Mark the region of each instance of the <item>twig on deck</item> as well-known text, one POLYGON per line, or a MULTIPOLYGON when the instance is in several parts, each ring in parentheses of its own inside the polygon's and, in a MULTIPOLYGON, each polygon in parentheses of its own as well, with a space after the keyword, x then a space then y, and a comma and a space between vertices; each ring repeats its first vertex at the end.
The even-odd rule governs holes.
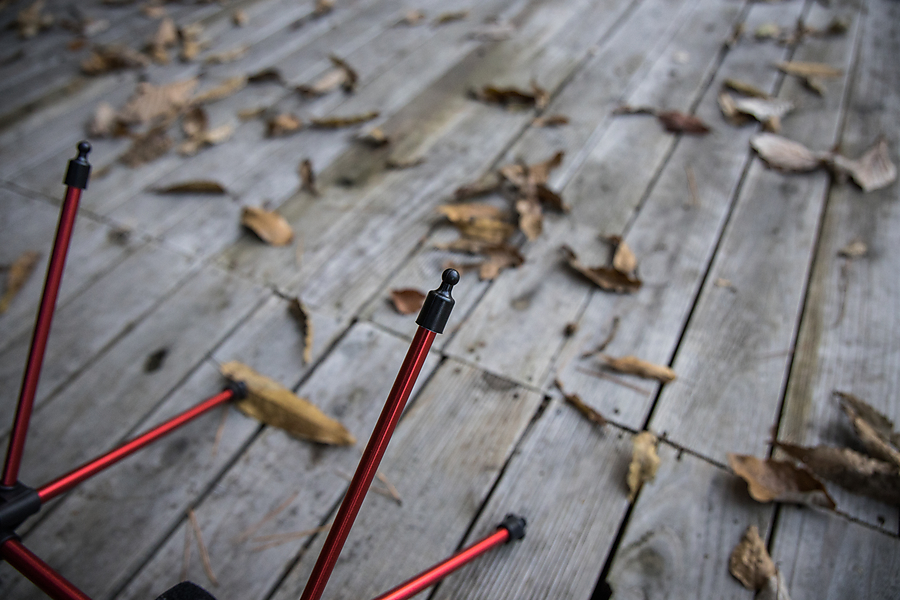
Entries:
POLYGON ((397 504, 402 506, 402 500, 396 487, 391 483, 383 472, 377 470, 376 477, 383 483, 393 499, 397 502, 397 504))
POLYGON ((333 522, 327 524, 316 528, 302 531, 276 534, 253 538, 252 542, 262 543, 262 545, 252 548, 253 551, 261 551, 270 548, 298 539, 306 537, 329 530, 333 522))
MULTIPOLYGON (((393 493, 390 489, 375 486, 371 486, 368 491, 370 491, 389 498, 401 504, 402 504, 398 494, 395 495, 396 490, 395 488, 393 493)), ((333 472, 341 478, 347 481, 352 481, 352 476, 342 471, 336 470, 333 472)))
POLYGON ((266 523, 272 520, 287 508, 299 495, 299 490, 290 496, 280 504, 269 512, 260 520, 247 528, 234 538, 233 542, 237 544, 246 540, 262 527, 266 523))
POLYGON ((204 569, 209 580, 214 586, 218 586, 218 582, 213 572, 207 548, 203 540, 201 530, 195 513, 193 509, 189 509, 188 514, 198 545, 201 559, 204 569))
POLYGON ((581 358, 587 358, 603 352, 613 340, 617 334, 620 322, 620 318, 616 315, 612 321, 610 330, 605 339, 593 350, 588 351, 582 354, 581 358))
POLYGON ((601 371, 591 369, 587 369, 583 367, 576 367, 576 370, 586 374, 610 381, 638 392, 648 396, 651 395, 651 391, 629 383, 619 378, 610 375, 601 371))
POLYGON ((191 556, 191 528, 186 522, 185 527, 185 534, 182 570, 180 576, 179 581, 185 581, 187 580, 191 556))
POLYGON ((221 440, 223 436, 228 414, 229 406, 227 404, 223 405, 219 424, 216 432, 211 455, 213 459, 216 457, 221 440))

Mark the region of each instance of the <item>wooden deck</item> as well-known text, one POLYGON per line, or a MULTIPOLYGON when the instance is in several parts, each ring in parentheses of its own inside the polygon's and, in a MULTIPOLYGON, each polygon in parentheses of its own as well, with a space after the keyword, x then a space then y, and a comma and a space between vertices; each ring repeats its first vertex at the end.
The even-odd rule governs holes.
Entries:
MULTIPOLYGON (((235 124, 234 137, 187 159, 174 152, 134 170, 115 162, 130 143, 124 139, 92 139, 95 173, 79 213, 22 469, 22 481, 36 486, 222 389, 217 363, 238 359, 289 386, 346 425, 361 441, 353 448, 324 447, 292 438, 229 409, 208 415, 55 501, 20 530, 25 544, 95 599, 152 599, 186 576, 222 599, 297 599, 325 537, 321 532, 270 545, 263 536, 315 529, 332 518, 413 334, 415 316, 399 316, 387 302, 391 288, 434 288, 451 253, 433 248, 457 235, 434 211, 460 186, 503 164, 566 155, 549 182, 572 207, 569 214, 549 214, 537 241, 518 240, 526 262, 489 282, 465 273, 447 332, 438 338, 382 466, 403 502, 370 493, 335 570, 325 598, 369 599, 487 533, 510 511, 528 518, 527 537, 470 565, 421 597, 507 599, 752 598, 728 572, 728 557, 747 525, 757 524, 795 599, 900 598, 900 510, 832 487, 838 512, 754 502, 726 465, 726 452, 770 455, 773 439, 806 444, 846 444, 852 435, 830 391, 849 390, 900 422, 900 251, 898 184, 870 193, 833 181, 825 171, 791 176, 767 169, 748 147, 757 126, 733 127, 722 118, 716 99, 724 79, 737 77, 798 105, 783 121, 783 134, 818 151, 835 147, 856 158, 883 134, 896 164, 900 145, 900 4, 895 0, 744 2, 740 0, 337 0, 333 12, 293 27, 314 9, 309 0, 182 1, 165 7, 180 26, 201 21, 212 52, 250 45, 243 59, 219 66, 177 62, 84 79, 77 68, 85 52, 66 49, 74 35, 57 26, 25 42, 6 29, 0 38, 0 265, 34 249, 45 259, 0 322, 0 420, 7 439, 62 191, 60 177, 99 101, 122 107, 141 77, 158 84, 198 75, 204 90, 229 77, 276 66, 291 85, 311 82, 329 68, 328 54, 343 57, 360 75, 357 92, 305 99, 277 83, 254 84, 208 107, 212 125, 235 124), (374 122, 395 141, 380 150, 359 144, 356 130, 315 130, 269 140, 261 120, 239 121, 238 110, 266 105, 307 117, 381 111, 374 122), (607 260, 606 235, 622 235, 638 256, 644 287, 633 296, 604 293, 567 269, 558 250, 565 243, 591 265, 607 260), (566 114, 571 123, 559 128, 534 127, 534 111, 508 111, 470 99, 467 90, 486 84, 528 86, 533 79, 553 94, 546 114, 566 114), (646 380, 596 378, 597 359, 582 356, 608 336, 618 322, 607 352, 671 365, 679 379, 663 386, 646 380), (660 471, 631 504, 625 482, 633 434, 646 428, 660 435, 660 471), (293 246, 272 248, 238 225, 243 205, 276 208, 295 228, 293 246), (652 117, 612 115, 621 103, 693 112, 714 128, 704 137, 667 134, 652 117), (760 24, 826 26, 835 17, 847 18, 848 32, 787 45, 753 39, 760 24), (786 59, 829 63, 845 74, 825 81, 821 98, 771 66, 786 59), (148 189, 194 178, 218 180, 228 196, 161 196, 148 189), (311 361, 302 362, 302 340, 286 308, 293 295, 306 303, 315 329, 311 361), (556 380, 611 420, 599 429, 563 401, 556 380), (315 166, 321 197, 299 191, 298 163, 308 157, 315 166), (211 583, 192 540, 191 509, 197 517, 217 584, 211 583), (837 251, 856 238, 868 244, 868 256, 850 261, 837 251), (490 22, 511 25, 507 40, 477 36, 490 22), (469 10, 468 18, 437 26, 432 19, 450 10, 469 10), (429 15, 416 26, 395 26, 411 8, 429 15), (387 169, 387 159, 424 158, 414 169, 387 169), (157 370, 144 369, 147 357, 162 350, 166 356, 157 370), (231 24, 237 7, 250 17, 244 28, 231 24), (251 537, 241 533, 281 506, 251 537), (740 24, 745 35, 727 44, 740 24)), ((158 25, 135 5, 116 6, 79 2, 85 13, 111 22, 92 42, 142 44, 158 25)), ((0 566, 0 597, 42 598, 42 594, 5 563, 0 566)), ((0 12, 3 28, 30 2, 19 0, 0 12)), ((49 0, 45 10, 62 15, 69 1, 49 0)))

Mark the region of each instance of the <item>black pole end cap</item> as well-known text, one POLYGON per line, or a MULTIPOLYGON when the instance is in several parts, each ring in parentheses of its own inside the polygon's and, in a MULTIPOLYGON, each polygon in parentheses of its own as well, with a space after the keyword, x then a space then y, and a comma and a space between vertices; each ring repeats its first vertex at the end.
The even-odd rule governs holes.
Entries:
POLYGON ((455 302, 451 295, 452 287, 458 283, 460 279, 459 272, 451 268, 445 270, 442 274, 442 285, 437 289, 429 292, 416 321, 417 324, 436 333, 443 333, 445 327, 455 302))
POLYGON ((77 157, 69 161, 66 175, 63 183, 70 187, 78 188, 83 190, 87 188, 88 181, 90 176, 91 166, 87 159, 87 155, 91 152, 91 146, 89 142, 85 141, 81 141, 77 147, 78 153, 77 157))
POLYGON ((521 539, 525 537, 526 520, 522 517, 509 513, 505 518, 503 522, 498 525, 498 529, 503 528, 507 530, 510 536, 509 541, 512 541, 521 539))
POLYGON ((239 380, 229 381, 226 387, 226 389, 232 392, 232 400, 238 401, 245 399, 249 394, 249 389, 246 382, 239 380))

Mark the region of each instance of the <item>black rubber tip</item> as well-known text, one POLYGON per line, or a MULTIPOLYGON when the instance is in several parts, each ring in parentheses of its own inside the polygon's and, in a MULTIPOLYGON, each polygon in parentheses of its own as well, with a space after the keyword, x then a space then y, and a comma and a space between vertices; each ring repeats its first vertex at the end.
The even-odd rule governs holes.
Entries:
POLYGON ((512 541, 521 539, 525 537, 526 520, 522 517, 509 513, 505 518, 503 522, 498 525, 498 529, 503 528, 509 532, 510 536, 508 541, 512 541))
POLYGON ((451 295, 452 287, 460 281, 460 274, 454 269, 446 269, 442 274, 442 285, 437 289, 429 292, 416 321, 418 325, 437 333, 442 333, 446 325, 455 302, 451 295))
POLYGON ((64 179, 64 184, 70 187, 82 189, 86 189, 90 175, 91 167, 87 159, 87 155, 91 152, 91 146, 89 142, 85 141, 81 141, 77 147, 78 153, 77 157, 69 161, 66 175, 64 179))
POLYGON ((249 393, 248 385, 243 381, 229 381, 225 389, 232 391, 232 400, 237 401, 245 399, 249 393))

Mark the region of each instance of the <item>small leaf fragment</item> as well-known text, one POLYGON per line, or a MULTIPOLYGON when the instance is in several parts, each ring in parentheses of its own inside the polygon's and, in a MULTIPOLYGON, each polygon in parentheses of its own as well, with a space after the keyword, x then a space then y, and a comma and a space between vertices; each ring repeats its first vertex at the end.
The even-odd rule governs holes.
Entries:
POLYGON ((469 10, 462 10, 460 11, 446 12, 439 15, 434 19, 433 24, 437 26, 465 19, 469 16, 469 10))
POLYGON ((778 62, 774 67, 787 74, 797 76, 803 78, 833 78, 843 76, 843 70, 835 68, 829 65, 823 63, 794 61, 778 62))
POLYGON ((880 189, 889 185, 897 179, 897 169, 890 159, 887 143, 884 139, 880 139, 876 144, 859 158, 854 160, 835 154, 832 158, 831 164, 835 170, 849 174, 864 192, 868 192, 880 189))
POLYGON ((574 393, 566 393, 563 388, 561 382, 557 379, 555 384, 562 394, 565 401, 571 405, 589 421, 598 425, 602 428, 608 423, 607 419, 580 398, 580 396, 574 393))
POLYGON ((311 119, 311 124, 318 128, 333 129, 347 127, 355 125, 369 121, 378 117, 380 113, 377 111, 370 111, 364 113, 338 117, 333 117, 315 118, 311 119))
POLYGON ((247 84, 254 84, 268 82, 272 82, 284 84, 284 80, 280 70, 274 67, 269 67, 251 74, 247 76, 247 84))
POLYGON ((838 251, 838 255, 850 259, 856 259, 864 257, 868 252, 868 246, 862 241, 857 239, 850 242, 838 251))
POLYGON ((14 299, 27 282, 34 270, 40 257, 40 253, 33 251, 27 251, 22 254, 10 265, 6 280, 4 292, 0 300, 0 315, 6 312, 14 299))
POLYGON ((455 190, 454 195, 455 199, 462 200, 488 194, 499 190, 502 181, 497 173, 491 171, 480 178, 476 181, 459 187, 455 190))
POLYGON ((543 116, 535 118, 532 122, 533 127, 549 128, 561 126, 569 124, 570 120, 566 115, 558 114, 543 116))
POLYGON ((582 263, 572 249, 564 245, 561 250, 569 266, 602 289, 618 293, 632 293, 639 290, 642 285, 641 280, 612 268, 598 266, 590 268, 582 263))
POLYGON ((390 290, 391 300, 396 311, 402 315, 407 315, 417 313, 423 305, 426 298, 426 294, 417 289, 411 288, 403 288, 390 290))
POLYGON ((616 270, 626 274, 632 274, 637 268, 637 259, 633 252, 621 236, 613 236, 608 240, 615 245, 615 249, 612 262, 612 266, 616 270))
POLYGON ((88 134, 92 137, 108 137, 125 134, 125 127, 118 121, 116 111, 111 104, 104 102, 100 102, 97 106, 93 116, 87 127, 88 134))
POLYGON ((319 196, 319 192, 316 187, 314 170, 310 159, 306 158, 300 163, 298 170, 301 180, 301 190, 307 191, 314 196, 319 196))
POLYGON ((525 258, 517 248, 508 244, 492 244, 481 251, 486 255, 486 259, 479 267, 479 279, 483 281, 487 281, 495 279, 503 270, 510 268, 516 268, 524 264, 525 258))
POLYGON ((617 358, 606 355, 600 356, 604 360, 605 366, 615 371, 625 374, 630 374, 649 379, 654 379, 662 383, 668 383, 675 380, 677 377, 674 371, 669 367, 648 362, 631 355, 617 358))
POLYGON ((900 452, 893 441, 898 437, 893 430, 893 423, 884 415, 867 403, 851 394, 836 392, 841 401, 841 406, 850 421, 854 431, 868 454, 873 457, 892 464, 900 469, 900 452))
POLYGON ((729 465, 734 472, 748 483, 749 493, 754 500, 764 503, 774 501, 825 507, 833 510, 836 506, 822 482, 806 469, 800 468, 788 462, 771 459, 761 459, 751 456, 728 453, 727 457, 729 465))
POLYGON ((197 78, 192 78, 158 86, 145 82, 138 83, 133 94, 122 109, 118 112, 117 119, 126 124, 136 124, 147 123, 159 118, 174 118, 178 111, 188 104, 192 94, 197 84, 197 78))
POLYGON ((676 111, 663 111, 656 114, 657 118, 668 132, 675 133, 684 133, 698 135, 704 135, 710 132, 709 126, 696 116, 676 111))
POLYGON ((94 46, 90 55, 81 62, 81 69, 84 74, 94 76, 118 70, 144 67, 150 65, 150 59, 145 55, 122 44, 94 46))
POLYGON ((506 213, 504 210, 489 204, 477 203, 463 203, 459 204, 447 204, 438 206, 436 210, 453 223, 457 223, 469 221, 480 218, 501 219, 505 217, 506 213))
POLYGON ((158 28, 148 45, 147 51, 153 60, 159 64, 168 64, 169 60, 168 49, 177 45, 179 40, 179 34, 174 19, 167 17, 160 21, 158 28))
POLYGON ((228 78, 217 85, 196 95, 191 101, 194 104, 204 104, 214 102, 228 97, 244 88, 247 84, 247 77, 243 75, 239 75, 228 78))
POLYGON ((183 194, 187 193, 202 194, 227 194, 226 189, 220 183, 210 180, 191 180, 152 190, 158 194, 183 194))
POLYGON ((291 113, 282 113, 270 118, 267 122, 267 136, 272 137, 280 136, 298 131, 303 127, 303 121, 291 113))
POLYGON ((632 459, 628 469, 627 481, 629 492, 629 502, 633 502, 644 483, 650 482, 654 479, 660 463, 656 448, 658 439, 651 431, 641 431, 633 439, 632 459))
POLYGON ((346 92, 350 92, 354 91, 358 80, 358 76, 355 70, 348 65, 344 60, 334 55, 330 55, 330 59, 334 67, 327 72, 312 84, 296 86, 297 91, 306 96, 314 97, 323 95, 332 91, 340 87, 346 92))
POLYGON ((772 97, 768 93, 747 82, 740 80, 730 78, 723 81, 723 86, 746 96, 754 97, 762 99, 769 99, 772 97))
POLYGON ((398 23, 411 26, 420 22, 425 19, 426 15, 422 10, 414 9, 410 9, 405 15, 398 23))
POLYGON ((303 342, 303 347, 302 356, 304 364, 311 364, 313 344, 313 325, 307 309, 298 297, 293 297, 288 304, 288 309, 289 313, 294 319, 300 331, 303 342))
POLYGON ((293 436, 325 444, 342 445, 353 445, 356 441, 355 437, 339 422, 329 417, 309 401, 298 397, 289 390, 273 380, 258 373, 246 365, 236 361, 232 361, 221 365, 221 373, 231 381, 242 381, 248 386, 249 396, 235 404, 242 412, 267 424, 284 430, 293 436))
POLYGON ((768 130, 777 133, 780 129, 780 119, 794 108, 794 104, 788 101, 773 99, 749 98, 739 98, 734 101, 735 108, 739 113, 750 116, 762 123, 765 124, 768 130))
POLYGON ((245 206, 242 210, 241 224, 249 228, 263 241, 274 246, 283 246, 289 244, 293 238, 293 230, 282 216, 274 212, 267 211, 258 207, 245 206))
POLYGON ((377 148, 382 147, 390 143, 390 138, 385 134, 381 128, 376 127, 357 137, 359 141, 373 148, 377 148))
POLYGON ((131 147, 125 153, 119 157, 119 161, 127 166, 134 168, 155 160, 166 154, 175 143, 166 131, 167 127, 163 125, 152 128, 144 134, 133 138, 131 147))
POLYGON ((499 87, 491 85, 487 85, 478 90, 471 91, 469 95, 478 100, 487 103, 497 104, 507 108, 525 107, 533 106, 539 109, 545 107, 549 100, 549 93, 533 82, 531 92, 512 87, 499 87))
POLYGON ((777 570, 755 525, 751 525, 746 530, 741 540, 732 551, 729 561, 729 572, 748 589, 756 591, 762 588, 769 579, 775 576, 777 570))

